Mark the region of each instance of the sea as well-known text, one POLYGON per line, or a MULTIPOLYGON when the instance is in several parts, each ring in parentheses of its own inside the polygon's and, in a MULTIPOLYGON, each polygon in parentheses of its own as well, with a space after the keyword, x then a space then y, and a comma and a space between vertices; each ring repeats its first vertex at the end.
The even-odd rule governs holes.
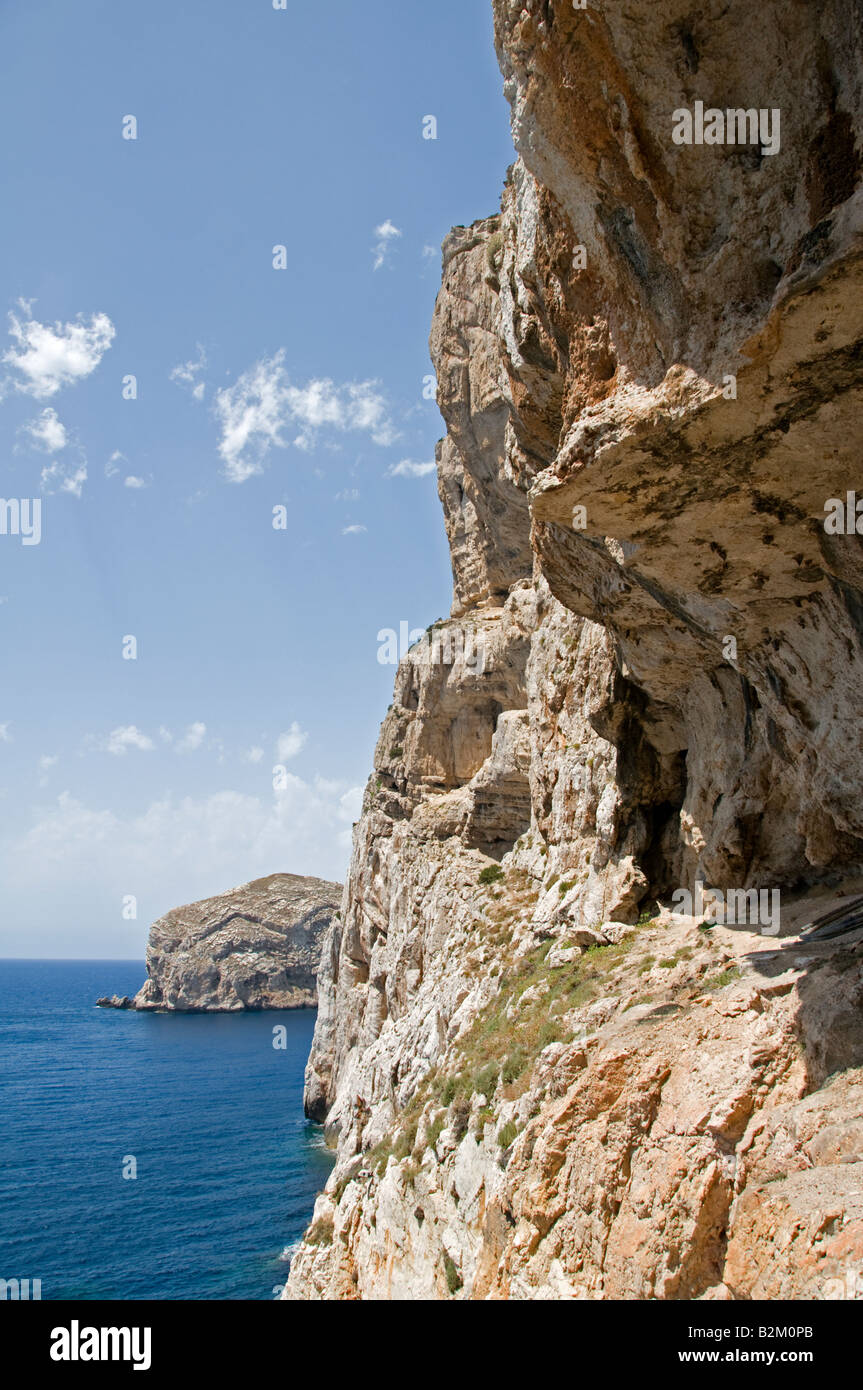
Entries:
POLYGON ((41 1280, 41 1299, 272 1300, 287 1278, 289 1261, 333 1164, 318 1127, 305 1120, 302 1105, 303 1075, 315 1021, 314 1010, 221 1014, 143 1014, 94 1007, 98 996, 135 993, 147 976, 143 964, 130 961, 0 961, 0 1279, 41 1280))

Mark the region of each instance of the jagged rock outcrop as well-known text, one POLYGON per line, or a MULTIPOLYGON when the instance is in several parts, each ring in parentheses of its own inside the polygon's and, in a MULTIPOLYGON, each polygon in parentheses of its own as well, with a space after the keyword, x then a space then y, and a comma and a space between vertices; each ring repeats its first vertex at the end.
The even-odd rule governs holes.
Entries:
POLYGON ((826 503, 854 490, 863 358, 860 158, 862 44, 850 3, 753 9, 738 0, 693 11, 676 0, 635 0, 623 13, 549 0, 494 0, 496 36, 518 151, 499 214, 449 236, 431 342, 447 436, 438 453, 439 490, 453 559, 453 617, 434 627, 400 666, 355 841, 343 921, 334 923, 322 956, 319 1020, 307 1074, 307 1106, 338 1147, 338 1164, 291 1270, 286 1297, 817 1297, 863 1263, 860 1193, 863 1042, 859 935, 814 948, 795 940, 812 895, 850 890, 863 861, 863 565, 860 536, 825 530, 826 503), (782 889, 782 935, 778 942, 668 912, 670 894, 699 880, 718 890, 782 889), (696 103, 782 112, 780 149, 673 142, 673 111, 696 103))
POLYGON ((133 1000, 99 1000, 100 1005, 141 1010, 200 1011, 227 1011, 315 1007, 317 1000, 316 978, 325 934, 336 916, 343 891, 341 885, 314 878, 289 874, 276 874, 251 882, 216 897, 172 910, 151 926, 146 958, 148 978, 133 1000))

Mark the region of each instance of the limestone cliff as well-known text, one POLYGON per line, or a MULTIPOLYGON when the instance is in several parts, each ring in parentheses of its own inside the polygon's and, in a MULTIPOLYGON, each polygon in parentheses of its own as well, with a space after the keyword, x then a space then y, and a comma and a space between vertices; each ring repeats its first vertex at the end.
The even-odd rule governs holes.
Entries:
POLYGON ((147 951, 147 981, 132 1000, 99 1000, 99 1004, 143 1010, 198 1011, 228 1011, 314 1007, 317 1001, 316 980, 324 937, 336 915, 342 892, 341 885, 299 875, 273 874, 215 897, 172 910, 151 926, 147 951))
POLYGON ((549 0, 494 0, 496 35, 517 150, 500 213, 448 237, 431 341, 446 432, 437 471, 455 578, 452 614, 402 661, 355 838, 343 920, 334 920, 323 952, 318 1023, 307 1075, 307 1107, 338 1146, 338 1163, 291 1271, 286 1297, 818 1297, 863 1265, 863 937, 801 943, 799 929, 819 910, 859 886, 862 860, 863 552, 859 536, 825 529, 826 502, 855 489, 863 323, 860 163, 862 45, 851 0, 817 6, 634 0, 625 10, 549 0), (697 104, 781 112, 780 146, 675 144, 672 113, 697 104), (721 891, 781 890, 779 939, 671 909, 671 894, 700 882, 721 891))

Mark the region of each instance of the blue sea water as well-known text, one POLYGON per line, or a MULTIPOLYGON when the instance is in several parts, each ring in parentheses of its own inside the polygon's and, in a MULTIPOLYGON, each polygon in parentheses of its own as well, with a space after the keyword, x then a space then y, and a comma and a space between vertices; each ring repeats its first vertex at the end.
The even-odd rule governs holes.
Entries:
POLYGON ((128 962, 0 961, 0 1278, 42 1279, 42 1299, 271 1299, 288 1274, 287 1253, 301 1235, 332 1165, 318 1130, 304 1119, 302 1108, 303 1073, 316 1016, 312 1010, 218 1015, 153 1015, 94 1008, 97 996, 135 992, 145 978, 144 966, 128 962), (273 1027, 286 1028, 286 1050, 273 1048, 273 1027), (122 1178, 127 1156, 137 1159, 137 1179, 122 1178))

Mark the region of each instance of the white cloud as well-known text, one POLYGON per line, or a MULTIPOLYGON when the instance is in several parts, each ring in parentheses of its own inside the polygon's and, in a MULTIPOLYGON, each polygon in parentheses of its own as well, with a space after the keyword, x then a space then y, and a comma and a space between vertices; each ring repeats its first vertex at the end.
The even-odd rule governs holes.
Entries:
POLYGON ((74 322, 56 322, 53 327, 34 320, 30 314, 30 303, 20 300, 21 316, 13 312, 9 313, 10 334, 17 346, 8 349, 3 355, 2 361, 14 372, 12 381, 16 390, 39 399, 49 398, 65 386, 84 379, 94 371, 110 346, 116 331, 109 317, 102 313, 90 315, 89 324, 80 314, 74 322))
POLYGON ((13 741, 9 732, 10 725, 8 721, 4 723, 0 724, 0 742, 9 743, 13 741))
POLYGON ((20 950, 20 920, 29 902, 28 948, 44 954, 109 956, 142 954, 149 922, 173 907, 222 892, 251 879, 281 871, 342 879, 349 859, 352 821, 358 818, 363 790, 320 779, 309 782, 288 774, 283 790, 260 797, 227 790, 198 799, 166 797, 127 817, 89 806, 66 793, 39 811, 33 827, 0 842, 0 872, 4 886, 4 915, 0 923, 1 955, 20 950), (118 924, 118 905, 125 893, 139 896, 138 922, 118 924), (32 913, 34 882, 39 884, 39 921, 32 913))
POLYGON ((433 461, 420 463, 409 459, 405 459, 390 467, 386 473, 385 477, 420 477, 428 475, 436 470, 436 463, 433 461))
POLYGON ((206 725, 201 722, 196 722, 188 726, 184 736, 176 745, 177 752, 182 753, 196 751, 202 744, 207 732, 206 725))
POLYGON ((435 257, 440 253, 440 249, 436 246, 431 244, 425 244, 422 249, 422 257, 425 259, 431 259, 435 257))
POLYGON ((227 480, 239 483, 263 471, 263 462, 272 447, 285 448, 290 443, 283 434, 289 424, 299 425, 300 431, 292 443, 306 450, 313 444, 316 430, 367 431, 375 443, 386 446, 399 436, 388 416, 386 402, 374 380, 337 386, 331 379, 313 379, 301 388, 291 384, 283 366, 284 350, 280 350, 273 358, 261 360, 243 373, 232 386, 217 390, 213 407, 221 428, 219 448, 227 480))
POLYGON ((40 482, 43 491, 50 493, 58 491, 80 498, 88 475, 86 462, 82 461, 77 465, 64 464, 55 459, 41 470, 40 482))
POLYGON ((264 756, 264 748, 259 746, 254 746, 247 750, 244 756, 245 760, 253 764, 257 764, 261 762, 264 756))
POLYGON ((223 432, 218 450, 224 462, 224 471, 230 481, 239 483, 262 470, 261 464, 271 446, 287 447, 281 434, 285 421, 283 352, 271 359, 260 361, 241 375, 233 386, 218 390, 215 397, 215 411, 223 432))
POLYGON ((359 499, 360 493, 358 489, 354 488, 352 489, 346 489, 336 494, 335 500, 340 501, 354 501, 359 499))
POLYGON ((146 480, 136 475, 128 475, 124 481, 125 488, 136 490, 145 488, 149 485, 146 480))
POLYGON ((60 451, 65 448, 68 441, 67 431, 52 407, 46 407, 36 419, 22 426, 20 432, 28 437, 31 447, 45 453, 52 454, 60 451))
POLYGON ((207 358, 205 349, 199 342, 196 346, 199 358, 188 361, 173 368, 170 374, 170 379, 178 384, 188 387, 193 398, 199 402, 203 400, 205 394, 206 386, 204 382, 198 380, 199 375, 207 368, 207 358))
POLYGON ((342 529, 342 535, 348 535, 365 533, 367 529, 366 525, 357 524, 353 524, 342 529))
POLYGON ((105 476, 109 478, 116 475, 120 471, 119 464, 128 461, 123 453, 115 449, 105 466, 105 476))
POLYGON ((388 218, 382 224, 375 228, 376 243, 373 249, 375 259, 373 267, 375 271, 379 270, 385 263, 392 242, 402 236, 402 231, 391 222, 388 218))
POLYGON ((280 734, 277 740, 277 757, 281 763, 285 762, 296 756, 307 743, 308 737, 307 733, 301 729, 299 724, 295 721, 290 726, 289 730, 280 734))
POLYGON ((107 737, 100 740, 94 739, 88 740, 88 746, 98 751, 104 751, 116 756, 124 756, 128 750, 133 748, 142 751, 151 751, 155 746, 152 739, 143 733, 134 725, 117 727, 107 737))

